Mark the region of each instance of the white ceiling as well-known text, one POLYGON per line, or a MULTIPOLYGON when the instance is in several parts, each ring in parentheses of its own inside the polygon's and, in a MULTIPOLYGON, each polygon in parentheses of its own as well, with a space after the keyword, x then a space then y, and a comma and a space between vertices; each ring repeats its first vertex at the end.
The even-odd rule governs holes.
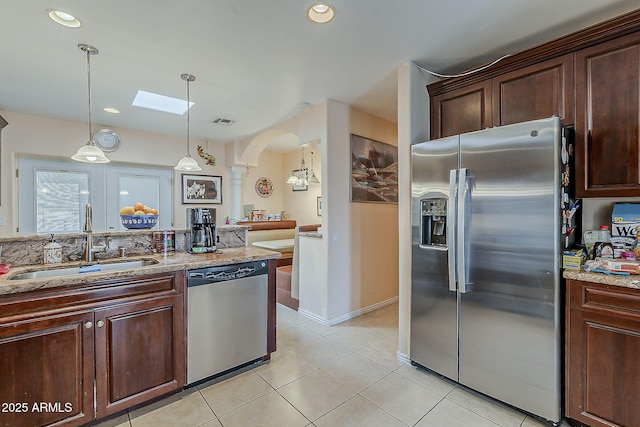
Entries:
POLYGON ((638 8, 638 0, 395 0, 329 0, 337 11, 335 19, 327 25, 311 24, 303 15, 312 0, 110 0, 106 1, 66 0, 3 0, 0 18, 0 110, 87 122, 86 55, 76 47, 80 42, 98 47, 100 54, 91 58, 94 129, 107 126, 179 136, 186 135, 186 117, 130 107, 138 89, 186 99, 186 83, 179 78, 182 73, 194 74, 198 80, 191 84, 191 136, 221 143, 249 137, 297 114, 301 109, 326 99, 337 100, 397 122, 397 96, 396 67, 408 61, 437 72, 457 72, 483 64, 507 53, 513 53, 638 8), (68 29, 50 21, 45 10, 56 8, 78 16, 84 25, 78 29, 68 29), (231 126, 215 125, 208 122, 217 116, 238 121, 231 126), (102 111, 105 106, 117 107, 122 114, 111 115, 102 111))

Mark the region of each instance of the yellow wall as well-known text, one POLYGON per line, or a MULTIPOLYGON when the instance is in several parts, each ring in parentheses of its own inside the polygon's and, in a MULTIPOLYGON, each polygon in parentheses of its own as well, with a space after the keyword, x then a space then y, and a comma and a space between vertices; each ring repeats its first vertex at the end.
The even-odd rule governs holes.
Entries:
MULTIPOLYGON (((291 218, 297 221, 298 225, 313 224, 321 223, 321 217, 316 213, 317 197, 321 197, 321 184, 312 184, 310 183, 306 191, 293 191, 291 184, 284 184, 284 190, 283 209, 288 210, 291 218)), ((300 169, 301 159, 301 149, 285 154, 283 160, 283 184, 293 171, 300 169)), ((311 151, 313 151, 314 163, 314 171, 321 183, 322 181, 320 153, 317 149, 304 148, 305 167, 311 168, 311 151)))
MULTIPOLYGON (((361 285, 352 287, 352 292, 360 294, 352 296, 352 300, 360 302, 360 308, 364 308, 393 298, 398 296, 398 204, 368 203, 351 203, 350 205, 351 243, 352 269, 351 273, 352 283, 357 283, 361 285)), ((397 124, 351 108, 351 133, 364 137, 397 146, 398 144, 397 124)))

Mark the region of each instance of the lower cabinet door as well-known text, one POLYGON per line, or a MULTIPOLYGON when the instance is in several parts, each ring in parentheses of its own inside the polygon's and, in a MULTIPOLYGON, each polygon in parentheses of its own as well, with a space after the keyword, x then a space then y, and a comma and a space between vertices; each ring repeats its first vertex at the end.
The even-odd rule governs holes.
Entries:
POLYGON ((96 331, 96 384, 97 414, 98 418, 114 413, 156 397, 175 391, 183 387, 186 370, 184 348, 184 316, 182 296, 169 296, 149 299, 95 311, 96 331))
POLYGON ((640 321, 602 314, 571 310, 570 317, 570 336, 568 366, 569 383, 568 381, 566 416, 594 427, 599 426, 640 426, 640 411, 638 407, 638 397, 640 393, 640 369, 638 369, 640 350, 640 321))
POLYGON ((94 417, 93 392, 94 384, 94 341, 93 312, 78 312, 69 314, 39 318, 34 320, 3 324, 0 329, 0 427, 29 426, 43 426, 53 424, 57 426, 77 426, 90 422, 94 417))

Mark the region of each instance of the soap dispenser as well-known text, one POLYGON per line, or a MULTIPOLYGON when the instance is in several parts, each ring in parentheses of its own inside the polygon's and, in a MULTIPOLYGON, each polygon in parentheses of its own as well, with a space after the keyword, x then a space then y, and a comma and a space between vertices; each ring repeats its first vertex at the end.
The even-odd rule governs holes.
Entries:
POLYGON ((51 234, 50 241, 44 247, 44 264, 62 263, 62 247, 59 243, 55 243, 54 234, 51 234))

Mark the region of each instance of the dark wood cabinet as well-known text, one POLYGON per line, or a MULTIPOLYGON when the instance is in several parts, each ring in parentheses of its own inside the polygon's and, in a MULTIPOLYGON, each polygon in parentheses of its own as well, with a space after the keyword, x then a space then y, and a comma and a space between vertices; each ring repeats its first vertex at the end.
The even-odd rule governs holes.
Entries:
POLYGON ((137 404, 182 388, 185 380, 184 345, 180 331, 184 328, 183 315, 183 300, 181 296, 157 297, 133 303, 97 310, 95 314, 96 377, 97 419, 112 414, 137 404))
POLYGON ((573 55, 568 54, 560 57, 545 61, 520 69, 506 73, 492 79, 492 96, 494 125, 499 126, 532 120, 547 118, 557 114, 565 125, 574 124, 573 69, 573 55))
POLYGON ((638 135, 640 123, 640 33, 635 33, 581 50, 576 53, 576 192, 578 197, 640 196, 640 155, 638 135))
POLYGON ((0 427, 25 426, 38 426, 60 423, 55 425, 79 426, 94 419, 93 395, 94 369, 94 333, 92 312, 78 312, 55 316, 49 316, 0 325, 0 427))
POLYGON ((567 297, 565 351, 567 368, 565 410, 567 417, 592 427, 631 426, 640 426, 640 411, 638 411, 637 397, 640 393, 640 371, 638 367, 638 356, 640 352, 640 290, 569 280, 567 284, 567 297))
POLYGON ((15 404, 0 411, 0 426, 28 425, 33 426, 56 425, 77 426, 123 410, 149 400, 182 389, 186 378, 186 356, 184 310, 184 271, 17 294, 0 297, 0 404, 15 404), (43 411, 34 410, 34 405, 43 405, 43 411))
POLYGON ((431 97, 431 137, 434 139, 479 130, 492 126, 493 122, 491 107, 491 81, 485 81, 431 97))
POLYGON ((573 55, 568 54, 562 56, 511 71, 489 79, 433 96, 431 100, 431 137, 434 139, 482 129, 489 127, 506 125, 526 121, 545 118, 557 115, 562 118, 564 124, 574 124, 573 69, 573 55))
POLYGON ((577 198, 594 197, 640 197, 640 9, 512 55, 493 65, 476 73, 468 73, 461 77, 444 79, 427 85, 431 101, 431 139, 469 131, 558 115, 563 119, 563 125, 575 125, 575 192, 577 198))

